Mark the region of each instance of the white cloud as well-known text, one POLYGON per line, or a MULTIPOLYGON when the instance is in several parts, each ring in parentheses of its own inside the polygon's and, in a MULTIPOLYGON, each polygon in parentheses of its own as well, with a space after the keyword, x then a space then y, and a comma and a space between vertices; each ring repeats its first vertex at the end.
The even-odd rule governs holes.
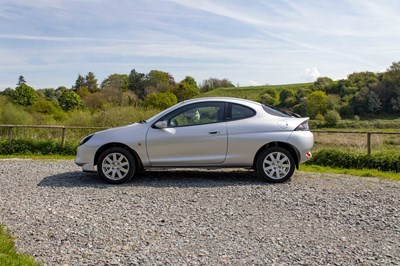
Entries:
POLYGON ((311 67, 313 68, 305 68, 305 72, 304 76, 307 81, 314 81, 321 76, 320 75, 320 74, 317 68, 315 67, 311 67))
POLYGON ((251 80, 248 81, 248 82, 250 86, 257 86, 261 85, 261 83, 257 81, 251 80))

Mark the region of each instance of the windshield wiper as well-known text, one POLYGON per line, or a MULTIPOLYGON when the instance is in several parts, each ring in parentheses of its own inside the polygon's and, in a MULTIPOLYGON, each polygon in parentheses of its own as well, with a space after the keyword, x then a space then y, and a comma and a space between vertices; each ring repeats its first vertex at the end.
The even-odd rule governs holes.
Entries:
POLYGON ((148 122, 145 120, 140 120, 139 122, 140 124, 144 124, 148 122))

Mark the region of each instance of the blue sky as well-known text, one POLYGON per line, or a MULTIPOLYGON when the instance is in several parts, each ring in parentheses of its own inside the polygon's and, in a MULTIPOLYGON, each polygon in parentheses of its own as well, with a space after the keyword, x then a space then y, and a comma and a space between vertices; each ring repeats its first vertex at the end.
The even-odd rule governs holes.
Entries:
POLYGON ((73 85, 79 73, 85 75, 90 71, 94 72, 100 82, 109 75, 115 73, 128 73, 133 69, 145 74, 153 69, 169 72, 178 82, 188 75, 200 82, 210 77, 227 78, 235 84, 244 85, 282 84, 312 81, 319 76, 327 76, 336 79, 344 78, 351 73, 365 70, 376 72, 383 71, 400 58, 400 0, 342 0, 334 1, 310 0, 282 1, 266 0, 262 1, 218 0, 168 0, 164 1, 148 0, 88 0, 82 1, 68 0, 0 0, 0 90, 16 86, 19 75, 23 75, 29 85, 38 88, 65 86, 69 87, 73 85))

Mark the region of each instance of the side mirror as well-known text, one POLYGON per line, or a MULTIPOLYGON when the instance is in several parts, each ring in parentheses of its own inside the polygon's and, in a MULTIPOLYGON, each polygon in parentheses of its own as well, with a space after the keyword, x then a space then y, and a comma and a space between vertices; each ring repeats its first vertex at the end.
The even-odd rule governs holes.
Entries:
POLYGON ((168 125, 167 121, 160 121, 156 122, 154 126, 159 129, 164 129, 168 127, 168 125))

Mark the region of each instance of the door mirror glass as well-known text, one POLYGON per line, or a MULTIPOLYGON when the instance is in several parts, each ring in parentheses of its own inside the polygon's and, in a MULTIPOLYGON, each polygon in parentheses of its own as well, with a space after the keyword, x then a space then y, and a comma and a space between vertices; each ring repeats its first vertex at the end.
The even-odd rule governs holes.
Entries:
POLYGON ((168 125, 167 121, 159 121, 155 123, 155 127, 159 129, 163 129, 168 127, 168 125))

